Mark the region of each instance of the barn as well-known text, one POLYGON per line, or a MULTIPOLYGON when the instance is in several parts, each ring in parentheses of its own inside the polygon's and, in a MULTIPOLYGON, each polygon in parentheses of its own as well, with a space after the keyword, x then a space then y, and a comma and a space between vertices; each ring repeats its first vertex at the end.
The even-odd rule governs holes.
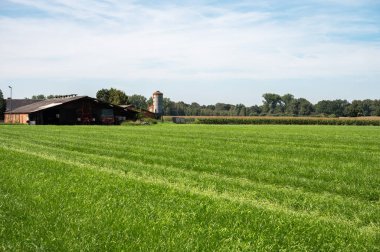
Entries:
POLYGON ((148 110, 142 108, 138 108, 135 106, 131 104, 128 105, 120 105, 127 110, 132 112, 139 113, 141 116, 145 118, 158 119, 158 115, 148 110))
POLYGON ((137 112, 127 110, 119 106, 114 105, 86 96, 66 96, 36 102, 15 108, 5 113, 5 123, 24 124, 35 124, 42 125, 46 124, 63 125, 68 125, 83 124, 87 125, 94 124, 104 124, 108 125, 119 124, 123 121, 128 119, 132 120, 136 118, 137 112))

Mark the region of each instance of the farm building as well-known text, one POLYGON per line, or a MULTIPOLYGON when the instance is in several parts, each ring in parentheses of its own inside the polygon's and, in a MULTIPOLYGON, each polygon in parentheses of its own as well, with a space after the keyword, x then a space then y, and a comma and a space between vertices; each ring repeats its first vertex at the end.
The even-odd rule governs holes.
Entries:
POLYGON ((149 118, 156 119, 158 116, 154 113, 148 110, 140 108, 138 108, 131 104, 127 105, 121 105, 121 107, 122 107, 129 111, 133 111, 140 114, 145 118, 149 118))
POLYGON ((63 125, 86 124, 118 124, 123 121, 129 119, 135 119, 138 112, 127 110, 122 107, 103 102, 87 96, 71 96, 65 97, 44 100, 31 103, 27 105, 16 107, 12 107, 12 110, 6 111, 5 116, 5 123, 34 124, 50 124, 63 125))
POLYGON ((17 109, 17 108, 41 101, 43 100, 29 99, 12 99, 8 98, 6 101, 6 111, 4 112, 7 112, 11 110, 17 109))

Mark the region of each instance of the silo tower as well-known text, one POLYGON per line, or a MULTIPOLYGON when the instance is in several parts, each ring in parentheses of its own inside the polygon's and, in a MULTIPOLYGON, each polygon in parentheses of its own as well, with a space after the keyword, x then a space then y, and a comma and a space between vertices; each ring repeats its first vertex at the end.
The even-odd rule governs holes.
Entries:
POLYGON ((155 92, 154 92, 152 97, 153 99, 153 111, 156 115, 160 116, 163 115, 163 93, 159 92, 161 91, 157 91, 155 92))

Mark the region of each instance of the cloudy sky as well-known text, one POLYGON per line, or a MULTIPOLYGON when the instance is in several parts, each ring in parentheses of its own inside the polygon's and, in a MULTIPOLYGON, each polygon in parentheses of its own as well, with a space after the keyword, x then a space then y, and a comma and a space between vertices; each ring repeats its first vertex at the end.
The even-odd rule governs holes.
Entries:
POLYGON ((0 89, 9 97, 8 84, 13 86, 14 97, 19 98, 29 97, 34 94, 77 94, 95 96, 97 89, 113 87, 121 89, 128 94, 137 93, 147 96, 158 89, 173 100, 209 104, 218 102, 243 103, 247 105, 260 104, 264 92, 289 93, 306 98, 313 102, 324 99, 380 99, 380 0, 251 0, 193 1, 63 0, 0 0, 0 89))

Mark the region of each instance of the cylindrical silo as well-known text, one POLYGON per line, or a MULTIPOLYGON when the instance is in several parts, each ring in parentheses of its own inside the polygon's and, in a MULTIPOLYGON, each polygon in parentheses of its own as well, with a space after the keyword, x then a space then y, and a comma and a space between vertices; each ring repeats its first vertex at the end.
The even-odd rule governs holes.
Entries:
POLYGON ((161 91, 157 91, 153 93, 153 106, 154 110, 153 112, 158 115, 162 115, 163 113, 163 93, 159 92, 161 91))

